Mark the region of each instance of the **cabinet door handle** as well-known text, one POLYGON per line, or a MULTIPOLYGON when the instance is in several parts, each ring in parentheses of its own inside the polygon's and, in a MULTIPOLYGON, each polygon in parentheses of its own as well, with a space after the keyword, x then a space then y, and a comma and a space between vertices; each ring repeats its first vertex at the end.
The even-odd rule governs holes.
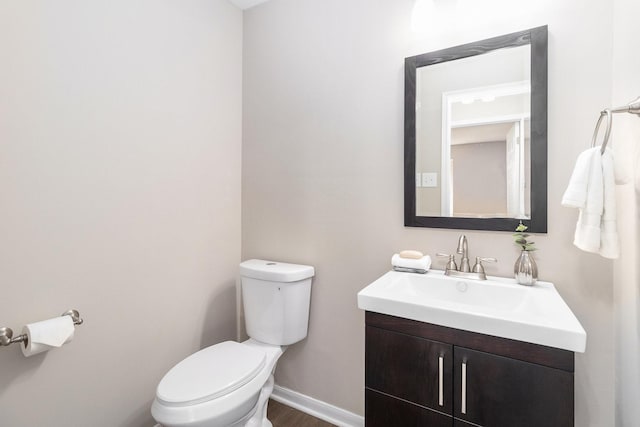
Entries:
POLYGON ((461 394, 461 412, 462 414, 466 414, 466 383, 467 367, 466 362, 462 362, 462 367, 461 394))
POLYGON ((443 399, 443 356, 439 356, 438 367, 439 365, 438 388, 438 402, 439 406, 444 406, 443 399))

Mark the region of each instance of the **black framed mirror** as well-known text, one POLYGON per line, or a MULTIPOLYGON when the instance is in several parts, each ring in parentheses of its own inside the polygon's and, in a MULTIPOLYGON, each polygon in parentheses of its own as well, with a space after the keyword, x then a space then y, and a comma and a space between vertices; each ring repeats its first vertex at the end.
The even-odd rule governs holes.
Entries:
POLYGON ((481 230, 513 231, 520 221, 529 227, 528 232, 547 233, 547 27, 544 26, 411 57, 405 59, 405 147, 404 162, 405 226, 481 230))

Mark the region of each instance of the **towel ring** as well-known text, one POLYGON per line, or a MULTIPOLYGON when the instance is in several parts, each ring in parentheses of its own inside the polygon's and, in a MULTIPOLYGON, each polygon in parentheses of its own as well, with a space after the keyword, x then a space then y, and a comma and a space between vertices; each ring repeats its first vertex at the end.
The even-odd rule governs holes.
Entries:
POLYGON ((604 154, 607 144, 609 140, 612 126, 612 113, 610 109, 606 109, 601 112, 594 131, 591 144, 591 147, 596 147, 596 141, 599 130, 602 120, 606 116, 607 118, 607 125, 604 138, 601 144, 601 154, 604 154))

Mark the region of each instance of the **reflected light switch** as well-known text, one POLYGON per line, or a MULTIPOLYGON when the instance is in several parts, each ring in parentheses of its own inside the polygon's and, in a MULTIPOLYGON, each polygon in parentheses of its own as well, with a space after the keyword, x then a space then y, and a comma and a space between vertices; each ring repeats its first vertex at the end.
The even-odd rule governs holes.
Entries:
POLYGON ((422 176, 422 187, 437 187, 437 173, 423 173, 422 176))

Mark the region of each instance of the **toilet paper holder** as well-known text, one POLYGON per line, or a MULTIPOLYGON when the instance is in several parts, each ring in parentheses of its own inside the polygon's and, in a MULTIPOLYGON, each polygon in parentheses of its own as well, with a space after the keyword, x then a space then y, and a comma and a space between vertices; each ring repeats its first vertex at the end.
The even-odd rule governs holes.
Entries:
MULTIPOLYGON (((5 327, 0 327, 0 346, 8 346, 13 343, 22 342, 26 345, 28 340, 26 334, 17 335, 14 339, 13 334, 13 329, 5 327)), ((82 325, 84 321, 80 316, 79 311, 71 309, 65 312, 60 316, 69 316, 72 318, 74 325, 82 325)))

